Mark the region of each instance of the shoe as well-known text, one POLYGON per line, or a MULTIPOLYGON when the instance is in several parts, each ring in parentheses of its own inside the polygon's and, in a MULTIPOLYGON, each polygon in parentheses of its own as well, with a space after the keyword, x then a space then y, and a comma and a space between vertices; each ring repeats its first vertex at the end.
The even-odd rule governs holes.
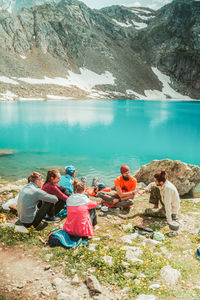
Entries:
POLYGON ((96 206, 96 210, 100 210, 102 206, 102 203, 100 203, 100 204, 96 206))
POLYGON ((128 214, 130 212, 130 208, 121 208, 121 214, 128 214))
POLYGON ((48 226, 48 222, 44 221, 40 223, 35 229, 38 231, 42 230, 48 226))
POLYGON ((82 176, 84 177, 81 177, 81 182, 85 184, 86 186, 87 180, 86 176, 82 176))
POLYGON ((154 205, 153 209, 158 209, 160 207, 158 205, 154 205))
POLYGON ((99 182, 99 178, 98 177, 94 177, 92 181, 92 187, 97 187, 99 182))
POLYGON ((57 223, 61 221, 62 220, 58 217, 53 216, 55 217, 48 217, 50 216, 44 218, 44 220, 48 223, 57 223))

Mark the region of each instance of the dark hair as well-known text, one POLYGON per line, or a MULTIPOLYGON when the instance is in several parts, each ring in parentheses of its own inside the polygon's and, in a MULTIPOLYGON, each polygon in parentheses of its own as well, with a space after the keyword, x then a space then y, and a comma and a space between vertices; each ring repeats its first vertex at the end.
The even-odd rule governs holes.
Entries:
POLYGON ((154 176, 155 179, 160 183, 161 182, 165 182, 167 178, 167 173, 165 169, 160 170, 162 171, 156 173, 154 176))
POLYGON ((39 179, 43 178, 42 174, 41 174, 37 172, 32 172, 28 178, 28 182, 34 182, 39 179))
POLYGON ((51 179, 53 176, 54 180, 59 172, 58 170, 49 170, 47 173, 45 183, 51 182, 51 179))
POLYGON ((76 178, 73 183, 74 191, 74 193, 82 193, 85 189, 85 184, 82 182, 78 182, 78 181, 76 178))

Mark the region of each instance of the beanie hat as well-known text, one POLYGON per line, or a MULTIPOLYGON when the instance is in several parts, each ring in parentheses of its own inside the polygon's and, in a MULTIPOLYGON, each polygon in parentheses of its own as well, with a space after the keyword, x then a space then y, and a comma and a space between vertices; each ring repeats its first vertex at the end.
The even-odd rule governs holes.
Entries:
POLYGON ((121 174, 126 173, 124 172, 129 172, 130 170, 128 166, 126 165, 122 165, 120 169, 121 174))
POLYGON ((65 166, 65 170, 67 174, 72 175, 74 174, 76 170, 74 166, 70 165, 72 166, 65 166))

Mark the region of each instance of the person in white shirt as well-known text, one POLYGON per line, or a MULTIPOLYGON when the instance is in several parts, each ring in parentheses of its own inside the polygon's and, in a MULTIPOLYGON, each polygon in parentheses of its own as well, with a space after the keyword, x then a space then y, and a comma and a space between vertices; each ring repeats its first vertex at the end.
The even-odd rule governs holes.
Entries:
POLYGON ((176 220, 178 219, 177 215, 180 208, 180 199, 179 194, 176 187, 168 180, 166 178, 166 172, 167 171, 163 170, 162 171, 155 174, 154 176, 154 180, 155 184, 159 187, 161 195, 161 198, 164 205, 167 221, 169 223, 173 221, 171 220, 176 220))
POLYGON ((178 218, 177 214, 180 208, 180 198, 177 190, 175 186, 168 180, 167 179, 167 174, 165 170, 161 170, 161 171, 156 173, 154 176, 154 183, 152 183, 148 186, 139 194, 143 194, 144 192, 148 192, 153 186, 157 186, 159 188, 161 197, 161 201, 160 201, 163 207, 158 211, 156 212, 150 209, 145 209, 145 214, 149 215, 156 217, 161 217, 166 216, 168 224, 169 223, 173 221, 171 220, 177 220, 178 218))

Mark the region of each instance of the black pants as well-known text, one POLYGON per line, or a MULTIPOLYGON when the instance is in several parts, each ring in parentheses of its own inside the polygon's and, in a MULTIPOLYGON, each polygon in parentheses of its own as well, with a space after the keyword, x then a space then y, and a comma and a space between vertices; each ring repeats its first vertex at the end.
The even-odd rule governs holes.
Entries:
POLYGON ((65 203, 63 200, 59 199, 57 203, 55 204, 47 202, 41 203, 42 201, 39 203, 39 208, 36 213, 35 217, 32 223, 21 223, 27 228, 33 226, 35 228, 40 224, 42 220, 45 216, 47 214, 51 217, 55 216, 60 210, 64 208, 65 203))
POLYGON ((93 226, 97 225, 97 220, 96 209, 94 208, 95 209, 91 209, 89 210, 91 221, 93 226))

